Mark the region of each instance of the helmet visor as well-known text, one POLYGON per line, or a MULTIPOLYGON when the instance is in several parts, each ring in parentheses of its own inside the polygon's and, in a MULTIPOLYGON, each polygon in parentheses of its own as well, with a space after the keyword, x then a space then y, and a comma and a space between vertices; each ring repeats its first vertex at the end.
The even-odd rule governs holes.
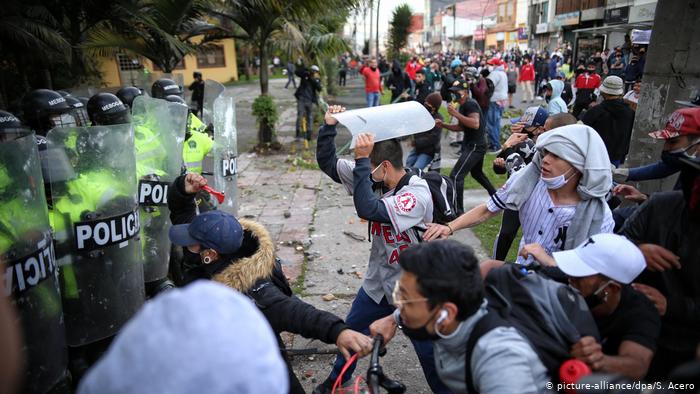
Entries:
POLYGON ((59 114, 53 114, 49 116, 49 121, 51 128, 58 128, 56 127, 65 128, 74 127, 78 126, 75 116, 71 113, 63 113, 59 114))

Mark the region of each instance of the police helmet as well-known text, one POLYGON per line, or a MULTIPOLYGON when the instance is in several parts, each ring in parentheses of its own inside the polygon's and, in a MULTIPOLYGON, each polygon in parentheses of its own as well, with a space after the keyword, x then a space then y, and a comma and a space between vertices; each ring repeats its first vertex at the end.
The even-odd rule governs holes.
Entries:
POLYGON ((168 95, 163 98, 167 101, 180 104, 187 105, 186 101, 181 97, 176 95, 168 95))
POLYGON ((120 89, 116 92, 116 95, 122 102, 125 105, 129 108, 132 108, 133 100, 138 96, 144 95, 140 89, 133 86, 128 86, 120 89))
POLYGON ((55 91, 61 95, 61 96, 65 98, 66 97, 67 97, 72 95, 68 92, 63 90, 57 90, 55 91))
POLYGON ((91 97, 87 105, 87 109, 88 115, 93 125, 111 125, 129 123, 130 121, 129 111, 119 98, 113 94, 109 93, 98 93, 91 97))
POLYGON ((28 132, 28 129, 24 127, 20 120, 11 113, 0 109, 0 141, 5 141, 14 139, 28 132))
POLYGON ((76 119, 78 126, 85 127, 89 126, 88 113, 87 115, 86 107, 80 100, 70 95, 64 97, 66 101, 73 110, 73 114, 76 119))
POLYGON ((51 129, 55 127, 73 127, 77 126, 77 122, 73 114, 73 108, 67 103, 66 99, 56 92, 48 89, 37 89, 25 95, 22 101, 23 118, 27 125, 34 130, 37 134, 44 135, 51 129))
POLYGON ((169 95, 173 95, 182 96, 183 92, 180 86, 176 84, 173 80, 165 78, 161 78, 153 83, 151 90, 151 97, 156 98, 162 99, 169 95))

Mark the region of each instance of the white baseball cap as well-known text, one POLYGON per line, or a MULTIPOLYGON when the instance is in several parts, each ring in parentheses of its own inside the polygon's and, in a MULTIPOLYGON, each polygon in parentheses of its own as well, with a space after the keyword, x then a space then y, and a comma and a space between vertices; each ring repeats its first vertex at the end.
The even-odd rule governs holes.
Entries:
POLYGON ((620 283, 627 284, 631 283, 646 267, 645 259, 639 248, 625 237, 616 234, 601 233, 592 236, 585 242, 574 249, 553 253, 553 257, 560 269, 567 275, 573 277, 583 277, 601 274, 620 283))

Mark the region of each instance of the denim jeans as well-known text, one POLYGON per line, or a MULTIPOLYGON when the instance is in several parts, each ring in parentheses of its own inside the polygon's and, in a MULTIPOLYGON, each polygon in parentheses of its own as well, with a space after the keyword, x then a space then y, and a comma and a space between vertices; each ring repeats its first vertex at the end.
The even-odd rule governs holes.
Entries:
POLYGON ((503 112, 503 108, 495 102, 490 102, 488 111, 487 116, 487 132, 489 143, 490 149, 501 149, 500 136, 501 120, 503 112))
POLYGON ((406 160, 406 166, 410 168, 414 168, 423 169, 432 161, 433 157, 434 156, 423 153, 419 154, 413 149, 409 154, 406 160))
POLYGON ((368 92, 367 94, 366 92, 367 106, 370 107, 379 106, 379 102, 380 98, 379 92, 368 92))
POLYGON ((309 101, 301 100, 297 100, 297 109, 296 132, 296 138, 302 137, 311 140, 311 131, 313 128, 313 103, 309 101), (305 131, 302 123, 302 119, 306 119, 305 131))
MULTIPOLYGON (((366 293, 364 289, 360 288, 345 321, 349 328, 363 333, 369 335, 369 325, 375 321, 393 313, 395 308, 387 302, 385 296, 378 305, 366 293)), ((417 341, 411 340, 426 378, 428 384, 434 393, 450 393, 446 386, 440 380, 437 374, 433 352, 433 346, 431 341, 417 341)), ((338 356, 329 377, 334 380, 338 377, 345 363, 343 356, 338 356)), ((344 382, 350 379, 355 368, 353 364, 345 373, 343 377, 344 382)))

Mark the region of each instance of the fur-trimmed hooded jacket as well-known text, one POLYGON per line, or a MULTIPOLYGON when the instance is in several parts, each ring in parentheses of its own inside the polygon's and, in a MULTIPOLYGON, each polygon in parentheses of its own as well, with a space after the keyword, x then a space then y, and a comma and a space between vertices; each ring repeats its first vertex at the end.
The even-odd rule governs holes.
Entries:
MULTIPOLYGON (((241 219, 239 221, 244 230, 244 237, 241 248, 232 256, 227 256, 223 261, 208 265, 202 265, 199 255, 184 251, 183 273, 186 283, 199 279, 212 279, 245 294, 253 300, 264 315, 277 335, 281 346, 283 346, 279 336, 280 332, 285 331, 320 340, 333 345, 341 331, 347 328, 342 319, 328 312, 320 310, 294 296, 281 268, 280 262, 275 256, 275 246, 268 231, 260 224, 249 220, 241 219)), ((179 176, 169 188, 168 199, 172 224, 190 223, 196 214, 195 195, 185 193, 184 176, 179 176)))

